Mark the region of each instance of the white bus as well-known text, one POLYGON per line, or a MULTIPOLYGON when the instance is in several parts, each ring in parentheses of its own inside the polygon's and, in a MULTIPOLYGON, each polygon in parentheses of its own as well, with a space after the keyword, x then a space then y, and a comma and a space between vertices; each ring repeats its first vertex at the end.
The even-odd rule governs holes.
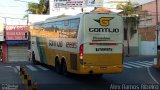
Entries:
POLYGON ((116 14, 100 13, 85 13, 74 16, 60 17, 46 20, 46 21, 34 23, 30 30, 31 34, 31 46, 32 58, 33 62, 38 62, 53 66, 58 73, 67 74, 67 72, 69 72, 79 74, 96 74, 100 75, 110 73, 118 73, 122 72, 123 68, 123 29, 123 20, 121 16, 116 14))

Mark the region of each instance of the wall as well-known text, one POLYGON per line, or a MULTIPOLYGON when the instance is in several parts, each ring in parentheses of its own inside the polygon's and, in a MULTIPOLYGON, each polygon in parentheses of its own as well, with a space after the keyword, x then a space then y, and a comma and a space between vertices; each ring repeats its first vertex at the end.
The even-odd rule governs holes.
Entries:
POLYGON ((156 37, 156 28, 152 27, 145 27, 147 28, 142 28, 138 29, 139 33, 140 35, 141 33, 141 40, 144 41, 155 41, 156 37))
POLYGON ((155 51, 157 51, 156 44, 154 41, 143 41, 139 44, 141 45, 140 52, 141 55, 156 55, 157 52, 155 51))
POLYGON ((139 51, 140 55, 156 55, 157 46, 156 37, 156 32, 154 27, 149 27, 147 28, 143 28, 139 29, 139 35, 141 35, 139 43, 139 51))
MULTIPOLYGON (((138 31, 139 31, 139 35, 141 36, 140 40, 141 38, 139 45, 139 51, 140 55, 155 55, 157 54, 156 50, 157 52, 157 47, 156 32, 156 0, 149 2, 145 4, 141 5, 141 9, 143 9, 140 11, 148 11, 145 13, 141 13, 140 24, 138 31)), ((158 2, 158 12, 160 12, 160 1, 158 0, 157 0, 158 2)), ((160 22, 160 13, 158 13, 159 14, 158 16, 160 22)))
POLYGON ((138 32, 134 34, 130 41, 130 54, 133 55, 139 55, 139 51, 138 48, 139 50, 138 45, 138 40, 139 36, 138 38, 138 32))
MULTIPOLYGON (((151 2, 142 5, 142 9, 144 12, 145 10, 148 11, 149 15, 151 15, 152 16, 152 23, 153 23, 153 25, 156 25, 156 3, 155 0, 151 2)), ((160 1, 159 0, 157 0, 158 1, 158 12, 160 12, 160 1)), ((159 21, 160 21, 160 15, 159 15, 159 21)), ((159 14, 160 14, 160 13, 159 14)))
MULTIPOLYGON (((138 33, 139 32, 135 33, 129 42, 130 53, 130 57, 131 56, 139 55, 139 40, 138 42, 139 38, 138 33)), ((128 44, 126 39, 124 42, 124 48, 125 52, 124 50, 126 56, 128 53, 128 44)))
POLYGON ((8 40, 28 40, 28 37, 24 35, 26 34, 27 36, 27 34, 29 30, 28 31, 28 26, 24 25, 6 25, 5 29, 6 37, 5 39, 8 40))
POLYGON ((7 47, 6 43, 2 43, 2 63, 6 63, 7 55, 7 47))

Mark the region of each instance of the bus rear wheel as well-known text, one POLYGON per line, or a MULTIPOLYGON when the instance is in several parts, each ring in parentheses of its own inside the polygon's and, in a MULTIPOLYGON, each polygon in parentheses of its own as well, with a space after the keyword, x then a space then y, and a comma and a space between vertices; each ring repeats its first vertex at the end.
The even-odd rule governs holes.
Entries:
POLYGON ((55 71, 58 73, 62 72, 61 71, 60 67, 61 69, 60 64, 57 60, 55 63, 55 71))
POLYGON ((67 70, 67 66, 65 61, 64 61, 62 62, 61 63, 61 71, 63 75, 67 75, 68 74, 67 70))

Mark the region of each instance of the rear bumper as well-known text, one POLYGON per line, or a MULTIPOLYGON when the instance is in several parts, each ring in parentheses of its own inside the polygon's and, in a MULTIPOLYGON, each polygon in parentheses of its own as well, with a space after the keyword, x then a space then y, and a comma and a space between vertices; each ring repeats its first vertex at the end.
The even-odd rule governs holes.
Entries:
POLYGON ((89 66, 81 65, 79 70, 79 74, 108 74, 117 73, 121 73, 123 70, 123 65, 119 65, 109 66, 89 66))

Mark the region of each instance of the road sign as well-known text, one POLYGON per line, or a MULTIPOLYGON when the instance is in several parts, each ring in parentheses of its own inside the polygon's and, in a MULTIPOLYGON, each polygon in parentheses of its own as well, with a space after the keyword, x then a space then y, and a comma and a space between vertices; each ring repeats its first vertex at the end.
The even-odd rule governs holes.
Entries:
POLYGON ((76 0, 64 1, 56 0, 58 1, 54 1, 54 8, 67 8, 72 7, 70 8, 75 7, 98 7, 103 6, 103 0, 76 0))

